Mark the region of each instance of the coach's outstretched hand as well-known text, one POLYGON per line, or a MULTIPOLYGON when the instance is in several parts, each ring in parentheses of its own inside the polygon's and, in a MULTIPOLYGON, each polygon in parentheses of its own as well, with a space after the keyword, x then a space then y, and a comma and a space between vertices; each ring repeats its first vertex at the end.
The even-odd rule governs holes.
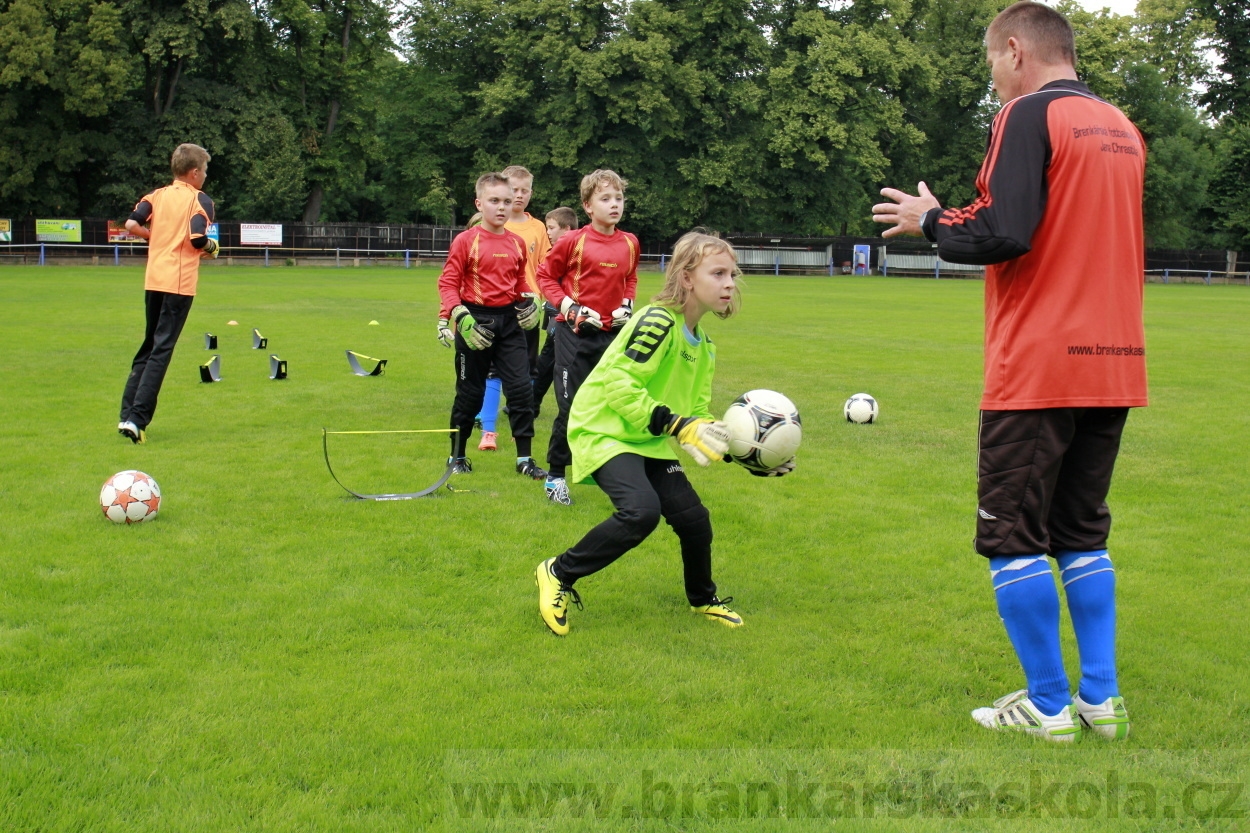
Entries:
POLYGON ((575 303, 570 297, 566 297, 561 303, 561 312, 564 316, 565 322, 574 333, 580 334, 582 328, 584 327, 600 330, 604 330, 604 324, 598 312, 591 308, 575 303))
POLYGON ((535 296, 529 293, 523 293, 521 302, 516 305, 518 322, 523 330, 531 330, 537 327, 541 319, 540 309, 535 300, 535 296))
POLYGON ((771 469, 763 471, 750 470, 751 475, 762 477, 780 477, 793 472, 796 466, 796 457, 791 459, 771 469))
POLYGON ((450 326, 449 320, 445 318, 439 318, 437 328, 437 335, 438 339, 445 347, 450 348, 454 347, 454 334, 450 326))
POLYGON ((673 414, 666 428, 666 433, 675 437, 683 450, 691 456, 698 465, 706 467, 713 460, 722 459, 728 450, 731 435, 727 424, 707 418, 683 417, 673 414))
POLYGON ((465 306, 461 304, 452 309, 452 316, 457 328, 467 347, 472 350, 480 350, 488 348, 492 345, 495 333, 478 323, 465 306))

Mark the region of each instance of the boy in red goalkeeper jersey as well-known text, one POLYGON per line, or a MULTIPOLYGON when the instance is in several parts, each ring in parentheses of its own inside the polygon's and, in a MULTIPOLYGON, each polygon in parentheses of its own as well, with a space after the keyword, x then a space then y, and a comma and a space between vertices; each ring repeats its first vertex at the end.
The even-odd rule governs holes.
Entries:
POLYGON ((597 170, 583 177, 579 191, 589 224, 562 236, 538 269, 538 284, 547 301, 559 310, 555 332, 554 380, 558 412, 553 424, 548 453, 548 473, 545 486, 547 498, 555 504, 571 505, 565 473, 572 460, 567 437, 568 414, 577 390, 596 365, 617 332, 628 323, 636 291, 639 244, 635 235, 616 229, 624 210, 624 192, 627 182, 612 170, 597 170))
POLYGON ((510 404, 509 420, 517 451, 516 472, 534 479, 544 479, 547 473, 537 465, 531 454, 534 416, 530 370, 525 332, 538 326, 541 311, 528 292, 526 273, 527 247, 523 239, 505 228, 512 202, 512 188, 504 175, 492 171, 477 179, 475 205, 482 215, 481 224, 454 238, 438 286, 441 302, 438 338, 447 347, 456 349, 456 393, 451 415, 450 427, 459 429, 452 442, 452 473, 469 473, 473 468, 464 453, 485 391, 487 377, 493 361, 510 404))

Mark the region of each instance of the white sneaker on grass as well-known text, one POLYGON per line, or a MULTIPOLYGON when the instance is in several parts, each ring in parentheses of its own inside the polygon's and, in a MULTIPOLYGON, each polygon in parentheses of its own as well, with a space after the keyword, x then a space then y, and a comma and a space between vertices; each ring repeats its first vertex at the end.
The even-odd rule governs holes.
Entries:
POLYGON ((1055 742, 1072 742, 1080 739, 1082 730, 1077 718, 1076 707, 1071 705, 1064 707, 1057 715, 1049 716, 1042 713, 1029 699, 1027 690, 1019 690, 996 700, 992 706, 975 709, 971 713, 973 719, 986 728, 1027 733, 1055 742))
POLYGON ((1090 704, 1082 700, 1078 694, 1074 699, 1074 705, 1085 728, 1103 737, 1110 739, 1124 739, 1129 735, 1130 723, 1122 696, 1111 697, 1099 704, 1090 704))

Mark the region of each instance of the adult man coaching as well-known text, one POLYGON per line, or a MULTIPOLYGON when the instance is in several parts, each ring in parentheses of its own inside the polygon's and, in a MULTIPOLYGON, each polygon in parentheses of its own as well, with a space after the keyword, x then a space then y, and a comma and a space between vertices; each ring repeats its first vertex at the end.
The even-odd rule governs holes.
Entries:
POLYGON ((1025 0, 1002 10, 987 30, 986 49, 995 91, 1004 105, 992 123, 987 152, 976 181, 978 198, 966 208, 942 209, 922 181, 917 197, 887 187, 880 193, 893 201, 874 206, 874 220, 893 225, 882 235, 921 234, 937 244, 940 256, 952 262, 986 264, 984 393, 981 405, 976 551, 988 557, 999 610, 1029 686, 971 714, 985 727, 1023 731, 1057 741, 1076 740, 1085 728, 1110 738, 1127 737, 1129 721, 1115 676, 1115 574, 1105 547, 1111 519, 1105 502, 1128 408, 1148 404, 1142 315, 1144 252, 1142 221, 1144 141, 1121 111, 1092 94, 1076 77, 1074 37, 1068 21, 1046 5, 1025 0), (1080 652, 1081 677, 1077 697, 1071 698, 1060 648, 1058 595, 1046 554, 1057 560, 1080 652))

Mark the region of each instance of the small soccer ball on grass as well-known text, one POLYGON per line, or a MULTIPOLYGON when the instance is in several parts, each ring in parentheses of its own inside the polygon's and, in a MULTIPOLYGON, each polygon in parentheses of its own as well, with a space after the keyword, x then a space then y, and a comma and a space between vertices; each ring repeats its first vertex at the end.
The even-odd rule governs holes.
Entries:
POLYGON ((847 400, 844 407, 845 418, 849 422, 859 424, 870 424, 875 422, 879 414, 878 400, 866 393, 856 393, 847 400))
POLYGON ((794 458, 801 442, 802 432, 800 416, 797 408, 791 400, 776 391, 760 389, 749 391, 738 397, 730 406, 722 420, 728 424, 731 436, 728 455, 738 464, 755 471, 768 471, 794 458))
POLYGON ((157 516, 161 501, 161 491, 155 480, 145 473, 134 470, 127 470, 114 475, 105 482, 100 492, 100 504, 106 518, 117 524, 132 524, 150 521, 157 516))

